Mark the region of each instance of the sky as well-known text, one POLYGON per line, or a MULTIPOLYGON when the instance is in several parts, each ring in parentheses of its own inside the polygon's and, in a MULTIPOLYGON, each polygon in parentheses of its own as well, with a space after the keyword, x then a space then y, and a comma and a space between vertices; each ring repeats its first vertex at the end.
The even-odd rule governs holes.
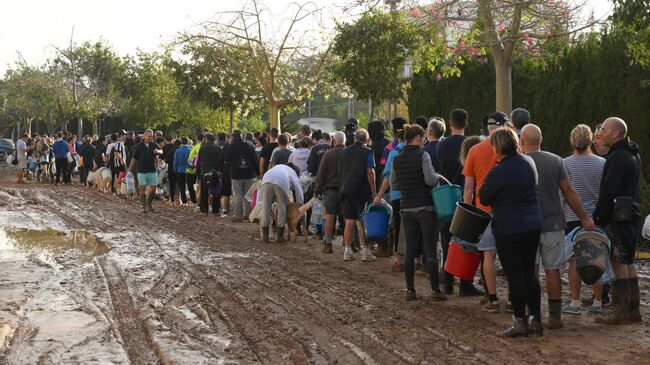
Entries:
MULTIPOLYGON (((67 47, 74 26, 74 40, 78 43, 102 40, 112 46, 120 55, 133 54, 139 48, 148 51, 156 50, 160 44, 170 41, 177 32, 191 28, 201 21, 209 19, 219 11, 238 10, 245 4, 244 0, 92 0, 14 0, 3 2, 0 14, 0 76, 22 58, 30 65, 40 64, 55 56, 54 45, 60 48, 67 47)), ((296 0, 264 0, 275 17, 281 17, 287 10, 288 5, 296 0)), ((612 4, 607 0, 586 0, 597 17, 609 13, 612 4)), ((336 8, 350 2, 349 0, 314 0, 320 5, 334 5, 333 14, 341 13, 336 8)))

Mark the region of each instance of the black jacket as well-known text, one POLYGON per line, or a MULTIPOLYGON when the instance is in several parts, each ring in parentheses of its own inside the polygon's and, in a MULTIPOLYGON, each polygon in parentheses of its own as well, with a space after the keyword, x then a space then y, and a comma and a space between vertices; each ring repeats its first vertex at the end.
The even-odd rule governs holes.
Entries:
POLYGON ((307 170, 312 176, 316 176, 318 172, 323 157, 327 151, 331 148, 330 144, 326 143, 318 143, 312 147, 307 161, 307 170))
POLYGON ((103 154, 106 152, 107 146, 102 143, 98 143, 96 147, 95 148, 94 156, 95 166, 97 168, 106 166, 105 162, 103 160, 103 154))
POLYGON ((251 179, 258 175, 259 175, 259 165, 257 162, 255 151, 253 147, 248 143, 240 139, 241 140, 234 140, 225 151, 224 160, 228 162, 230 175, 230 179, 238 180, 243 179, 251 179))
POLYGON ((199 150, 198 156, 199 160, 199 170, 198 172, 201 177, 206 173, 213 170, 221 171, 223 151, 221 147, 214 142, 208 142, 203 144, 199 150))
POLYGON ((80 147, 78 151, 77 151, 80 156, 83 157, 84 162, 84 166, 86 166, 92 168, 92 164, 91 161, 93 161, 95 157, 95 147, 93 147, 90 143, 86 142, 84 142, 80 147))
POLYGON ((337 145, 327 151, 324 155, 320 164, 317 175, 315 192, 320 194, 326 190, 339 190, 340 181, 338 168, 340 158, 344 149, 344 145, 337 145))
POLYGON ((624 138, 611 146, 606 158, 601 180, 599 198, 593 216, 594 221, 597 225, 604 226, 611 222, 614 206, 614 199, 617 197, 627 196, 632 198, 636 203, 640 203, 640 195, 639 191, 641 171, 641 162, 638 145, 628 138, 624 138))
POLYGON ((367 167, 368 155, 372 153, 371 149, 358 142, 354 142, 351 146, 345 148, 342 152, 341 158, 339 160, 339 166, 340 186, 339 191, 341 195, 354 197, 360 200, 369 200, 371 197, 371 190, 367 178, 367 167))

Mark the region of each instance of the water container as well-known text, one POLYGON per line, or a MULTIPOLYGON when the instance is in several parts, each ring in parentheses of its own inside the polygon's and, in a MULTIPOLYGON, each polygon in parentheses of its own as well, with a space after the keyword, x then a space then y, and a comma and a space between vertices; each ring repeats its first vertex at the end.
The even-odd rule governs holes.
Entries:
POLYGON ((134 176, 130 170, 126 175, 126 181, 127 189, 129 194, 135 194, 136 192, 134 176))
POLYGON ((576 266, 579 275, 584 283, 588 285, 592 285, 598 281, 606 269, 606 263, 610 250, 610 241, 601 229, 594 231, 586 231, 581 229, 573 237, 576 266))
POLYGON ((432 199, 435 207, 438 220, 442 222, 447 222, 451 221, 454 215, 457 203, 461 200, 462 194, 462 189, 460 186, 451 184, 449 181, 442 176, 439 177, 448 184, 439 186, 431 191, 432 199))
POLYGON ((481 236, 487 227, 491 220, 492 216, 488 213, 474 206, 461 202, 457 202, 455 211, 450 228, 450 233, 463 240, 473 243, 478 243, 481 236))
POLYGON ((461 244, 456 242, 450 242, 449 244, 448 253, 444 268, 446 272, 462 279, 470 281, 473 279, 481 259, 481 253, 469 252, 463 249, 461 244))
POLYGON ((384 205, 380 205, 368 204, 363 214, 363 222, 365 230, 365 234, 366 240, 370 241, 380 239, 385 239, 388 232, 388 225, 390 217, 390 210, 384 205))

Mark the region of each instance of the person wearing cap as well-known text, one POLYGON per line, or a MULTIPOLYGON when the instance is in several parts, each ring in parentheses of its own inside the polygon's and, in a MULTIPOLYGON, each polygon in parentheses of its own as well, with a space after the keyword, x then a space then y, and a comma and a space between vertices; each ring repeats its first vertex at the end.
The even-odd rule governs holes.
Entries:
MULTIPOLYGON (((388 156, 393 149, 400 143, 396 138, 393 142, 385 147, 380 160, 379 164, 385 167, 387 162, 388 156)), ((397 137, 398 131, 402 130, 404 126, 407 122, 404 118, 396 117, 391 121, 392 135, 397 137)))
MULTIPOLYGON (((485 180, 489 173, 496 164, 496 156, 493 147, 489 138, 470 149, 466 162, 463 168, 463 174, 465 177, 463 200, 466 204, 471 204, 489 213, 493 210, 491 206, 482 204, 478 194, 485 180)), ((496 241, 490 225, 488 225, 478 244, 478 248, 483 254, 483 268, 482 272, 486 289, 487 298, 482 310, 491 313, 500 313, 500 307, 496 291, 496 241)), ((490 135, 499 128, 503 126, 509 126, 508 116, 500 112, 495 112, 488 117, 487 124, 487 130, 490 135)))
POLYGON ((346 142, 346 147, 348 147, 354 143, 354 136, 358 126, 358 120, 355 118, 349 118, 345 126, 346 142))

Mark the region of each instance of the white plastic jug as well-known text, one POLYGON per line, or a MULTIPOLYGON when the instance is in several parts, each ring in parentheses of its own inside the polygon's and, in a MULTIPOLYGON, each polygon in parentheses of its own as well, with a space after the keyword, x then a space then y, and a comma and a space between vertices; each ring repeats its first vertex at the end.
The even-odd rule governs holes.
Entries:
POLYGON ((135 194, 136 192, 135 184, 134 175, 129 171, 126 176, 126 181, 127 189, 129 194, 135 194))

